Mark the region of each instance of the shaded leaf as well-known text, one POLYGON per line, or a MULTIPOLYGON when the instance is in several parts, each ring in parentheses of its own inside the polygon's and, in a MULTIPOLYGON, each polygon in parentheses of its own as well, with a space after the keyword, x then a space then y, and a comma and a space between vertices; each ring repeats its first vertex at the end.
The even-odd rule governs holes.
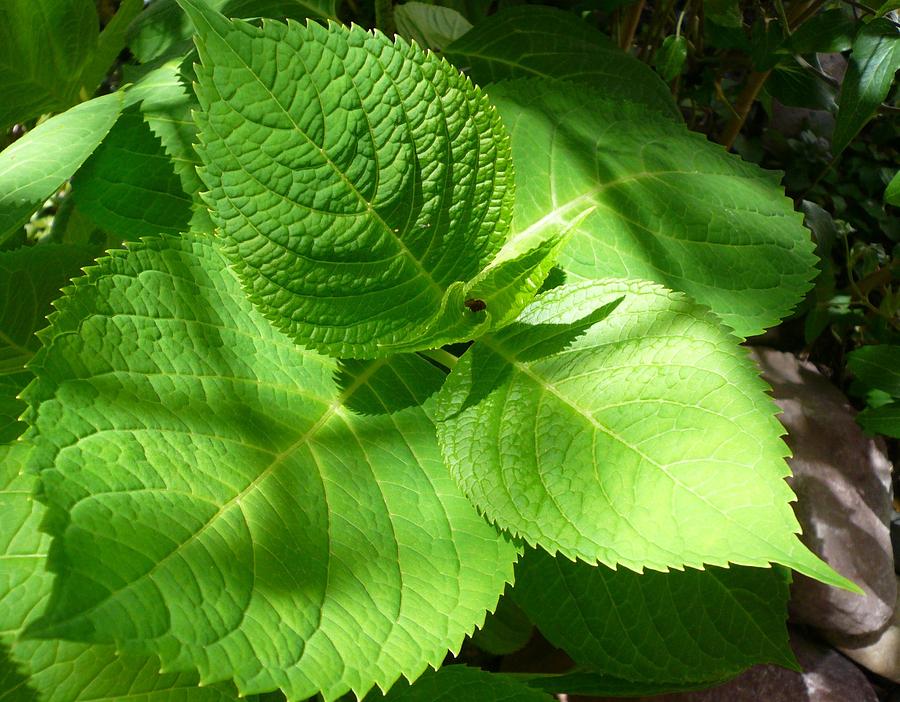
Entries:
POLYGON ((517 566, 514 596, 551 644, 563 649, 579 664, 595 672, 635 681, 663 683, 715 682, 729 678, 753 664, 768 663, 797 668, 788 640, 786 625, 789 578, 787 571, 769 568, 710 568, 703 570, 640 573, 572 562, 560 556, 555 558, 540 550, 528 550, 517 566))
POLYGON ((408 2, 395 8, 395 18, 398 34, 408 40, 417 42, 422 47, 441 51, 472 28, 472 24, 455 9, 417 2, 408 2))
POLYGON ((802 54, 842 52, 851 48, 853 39, 856 29, 856 24, 848 13, 841 9, 835 9, 822 12, 803 22, 791 35, 789 41, 790 47, 795 53, 802 54))
POLYGON ((489 93, 511 135, 516 173, 516 221, 538 218, 549 209, 590 204, 596 209, 576 227, 559 260, 571 280, 610 276, 648 279, 686 293, 708 306, 741 336, 756 335, 782 318, 803 298, 815 274, 813 248, 808 232, 778 183, 780 177, 730 154, 686 127, 628 102, 609 101, 591 89, 536 81, 512 81, 492 87, 489 93))
POLYGON ((610 98, 632 100, 680 120, 680 114, 665 83, 647 65, 622 51, 604 35, 571 13, 547 7, 519 6, 505 9, 481 22, 445 50, 448 59, 466 72, 480 85, 505 79, 537 76, 586 83, 610 98))
MULTIPOLYGON (((462 665, 450 665, 435 671, 429 671, 411 685, 404 681, 395 685, 383 699, 387 702, 457 702, 461 700, 468 702, 552 702, 553 698, 545 693, 526 685, 512 677, 462 665)), ((375 702, 382 697, 372 696, 366 698, 366 702, 375 702)))
POLYGON ((870 434, 879 434, 895 438, 900 438, 900 402, 893 402, 879 407, 870 407, 860 412, 857 416, 857 421, 862 428, 870 434))
POLYGON ((654 59, 655 65, 662 78, 668 82, 672 81, 676 76, 680 75, 684 66, 687 56, 687 39, 683 36, 677 36, 672 35, 666 37, 657 52, 654 59))
POLYGON ((847 365, 860 382, 869 388, 882 390, 894 397, 900 398, 900 345, 878 344, 865 346, 857 349, 848 355, 847 365))

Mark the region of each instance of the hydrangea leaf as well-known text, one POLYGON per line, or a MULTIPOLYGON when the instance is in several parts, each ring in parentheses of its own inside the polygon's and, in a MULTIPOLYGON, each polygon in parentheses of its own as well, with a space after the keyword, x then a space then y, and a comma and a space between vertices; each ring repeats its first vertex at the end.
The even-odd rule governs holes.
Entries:
POLYGON ((900 346, 887 344, 872 344, 855 350, 848 355, 847 363, 850 370, 863 385, 870 389, 879 389, 894 397, 900 398, 900 346))
POLYGON ((737 339, 725 331, 709 311, 678 294, 647 282, 611 281, 563 286, 542 294, 506 329, 478 340, 461 358, 438 396, 438 433, 446 463, 464 491, 491 521, 549 552, 636 570, 735 564, 758 566, 780 563, 828 583, 849 588, 855 587, 811 554, 796 537, 799 527, 788 503, 794 498, 784 479, 788 472, 775 406, 737 339), (585 329, 599 309, 607 314, 585 329))
MULTIPOLYGON (((391 414, 361 416, 348 408, 356 388, 393 360, 374 360, 367 375, 355 367, 353 384, 339 388, 337 361, 300 348, 272 327, 243 295, 238 278, 211 239, 187 236, 143 243, 104 259, 59 302, 43 349, 30 364, 37 378, 25 394, 33 412, 31 467, 40 470, 55 552, 49 565, 58 577, 45 615, 29 629, 32 635, 114 644, 131 653, 159 655, 166 670, 198 669, 203 684, 233 678, 244 695, 280 688, 293 700, 321 691, 329 701, 350 690, 362 695, 375 684, 385 690, 401 675, 412 678, 438 663, 492 610, 511 575, 516 549, 480 518, 442 465, 432 422, 421 403, 391 414)), ((384 387, 375 382, 366 385, 368 396, 384 387)))
POLYGON ((52 579, 45 567, 50 538, 38 530, 45 508, 32 498, 36 477, 21 473, 28 449, 24 443, 11 446, 0 446, 0 511, 3 515, 4 528, 0 533, 0 700, 7 702, 32 700, 44 702, 113 702, 127 698, 153 702, 236 702, 238 696, 232 685, 218 685, 200 688, 196 673, 160 673, 158 661, 151 658, 120 655, 113 646, 96 646, 60 641, 29 641, 15 638, 21 629, 39 613, 50 594, 52 579))
POLYGON ((713 682, 730 677, 756 663, 772 663, 796 668, 785 625, 789 592, 789 571, 776 568, 716 568, 639 574, 626 569, 615 570, 554 557, 541 550, 529 550, 516 567, 515 598, 551 643, 567 652, 576 663, 597 672, 641 682, 713 682))
POLYGON ((143 114, 139 105, 133 104, 125 109, 105 139, 78 171, 72 182, 74 198, 81 211, 103 229, 129 239, 164 233, 175 234, 189 229, 194 200, 184 189, 173 160, 143 114))
POLYGON ((572 13, 548 7, 522 5, 506 8, 487 18, 446 48, 445 55, 480 85, 511 78, 541 77, 585 83, 595 88, 609 99, 639 101, 643 106, 680 120, 680 114, 665 83, 646 64, 622 51, 603 34, 572 13))
POLYGON ((414 41, 424 48, 440 51, 471 29, 472 25, 460 12, 453 8, 419 2, 407 2, 395 8, 395 17, 398 34, 408 40, 414 41))
POLYGON ((616 277, 652 280, 672 289, 683 291, 709 307, 741 336, 756 335, 785 316, 811 286, 816 261, 810 236, 778 183, 778 175, 741 160, 686 127, 635 104, 610 100, 586 87, 535 81, 506 83, 491 87, 489 92, 511 134, 517 178, 517 216, 527 222, 526 209, 535 220, 547 209, 587 201, 597 209, 577 227, 559 259, 571 280, 616 277))
MULTIPOLYGON (((493 322, 510 316, 509 304, 522 305, 522 296, 504 289, 494 297, 483 290, 489 267, 518 270, 528 252, 501 250, 507 239, 513 194, 508 140, 497 115, 481 91, 447 63, 416 46, 356 27, 264 23, 261 28, 228 20, 195 0, 180 0, 198 26, 200 151, 213 219, 223 233, 245 289, 269 320, 295 340, 338 357, 374 357, 474 338, 493 322), (465 305, 474 286, 488 309, 483 315, 465 305)), ((565 219, 551 208, 542 214, 547 228, 512 235, 511 243, 531 241, 534 247, 551 250, 565 219)), ((503 275, 503 283, 532 289, 532 275, 503 275)))
POLYGON ((394 686, 384 698, 371 696, 364 702, 375 702, 380 699, 390 702, 457 702, 462 699, 468 702, 552 702, 554 698, 542 691, 529 687, 511 676, 493 673, 476 668, 463 665, 449 665, 438 670, 428 672, 411 685, 401 682, 394 686))
POLYGON ((93 0, 4 0, 0 5, 0 89, 4 98, 0 101, 0 134, 15 122, 24 122, 46 113, 63 111, 78 101, 82 80, 82 72, 96 47, 99 31, 99 22, 93 0))
POLYGON ((857 415, 857 421, 864 430, 871 434, 880 434, 900 439, 900 402, 892 402, 882 406, 866 408, 857 415))
MULTIPOLYGON (((178 5, 176 0, 155 0, 132 25, 129 38, 129 48, 140 63, 147 63, 161 58, 167 60, 183 54, 189 49, 193 28, 190 20, 178 5)), ((336 0, 204 0, 212 9, 220 11, 227 16, 250 18, 259 17, 304 19, 309 18, 327 19, 336 17, 336 0)))
POLYGON ((116 121, 122 108, 122 93, 114 93, 81 104, 42 123, 0 153, 0 245, 9 239, 29 218, 81 165, 96 148, 116 121))

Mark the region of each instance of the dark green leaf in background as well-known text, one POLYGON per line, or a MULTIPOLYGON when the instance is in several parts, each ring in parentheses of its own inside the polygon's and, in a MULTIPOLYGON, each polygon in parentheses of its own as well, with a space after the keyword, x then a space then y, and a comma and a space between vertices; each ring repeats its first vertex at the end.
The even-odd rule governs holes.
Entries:
POLYGON ((851 352, 848 356, 848 367, 860 382, 870 389, 879 389, 896 398, 900 398, 900 346, 884 344, 868 345, 851 352))
POLYGON ((527 644, 531 637, 534 628, 532 622, 514 602, 510 594, 510 587, 500 601, 496 610, 487 616, 484 625, 472 637, 472 642, 480 649, 493 655, 506 655, 519 650, 527 644))
POLYGON ((553 702, 554 698, 546 693, 528 686, 509 675, 495 674, 476 668, 460 665, 449 665, 434 671, 427 671, 411 685, 405 681, 398 682, 384 698, 373 694, 366 698, 365 702, 377 702, 383 698, 386 702, 553 702))
POLYGON ((847 71, 843 80, 832 144, 832 153, 836 156, 841 153, 873 115, 890 90, 896 72, 900 66, 900 29, 886 19, 876 19, 861 28, 854 41, 847 71))
POLYGON ((623 52, 604 35, 573 14, 547 7, 521 6, 507 9, 489 17, 447 48, 445 53, 448 59, 466 72, 476 83, 483 85, 504 79, 536 76, 587 83, 610 99, 620 98, 639 102, 645 106, 680 119, 680 114, 665 83, 646 64, 623 52))
POLYGON ((846 11, 842 9, 833 9, 822 12, 803 22, 792 34, 789 40, 789 46, 795 53, 804 54, 840 52, 845 51, 851 48, 856 26, 852 16, 846 11))
POLYGON ((893 177, 886 188, 884 196, 884 201, 888 204, 895 206, 900 207, 900 170, 893 177))
POLYGON ((456 10, 438 5, 431 5, 421 2, 409 2, 395 7, 395 18, 398 34, 408 40, 417 42, 422 47, 441 51, 472 28, 472 24, 456 10))
POLYGON ((667 82, 671 81, 682 72, 687 56, 687 39, 683 36, 676 36, 672 35, 665 38, 655 57, 655 65, 662 78, 667 82))
POLYGON ((785 627, 789 579, 787 570, 775 568, 713 568, 639 574, 623 568, 617 570, 570 561, 535 549, 527 551, 517 566, 514 597, 550 642, 566 651, 577 663, 597 672, 636 681, 665 683, 714 682, 727 678, 756 663, 772 663, 796 668, 785 627))
POLYGON ((740 28, 743 22, 742 14, 739 0, 703 0, 703 8, 704 18, 714 23, 725 27, 740 28))
POLYGON ((900 402, 893 402, 882 406, 866 408, 857 415, 857 421, 861 427, 869 433, 882 435, 900 439, 900 402))

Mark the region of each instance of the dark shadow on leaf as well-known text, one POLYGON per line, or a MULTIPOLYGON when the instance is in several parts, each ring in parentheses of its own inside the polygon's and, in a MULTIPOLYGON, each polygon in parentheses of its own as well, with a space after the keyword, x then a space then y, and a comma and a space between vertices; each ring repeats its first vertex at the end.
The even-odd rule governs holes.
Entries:
POLYGON ((413 406, 421 406, 441 388, 446 376, 437 367, 415 354, 399 354, 386 359, 368 360, 341 359, 333 378, 343 394, 342 404, 358 414, 365 415, 391 414, 413 406))

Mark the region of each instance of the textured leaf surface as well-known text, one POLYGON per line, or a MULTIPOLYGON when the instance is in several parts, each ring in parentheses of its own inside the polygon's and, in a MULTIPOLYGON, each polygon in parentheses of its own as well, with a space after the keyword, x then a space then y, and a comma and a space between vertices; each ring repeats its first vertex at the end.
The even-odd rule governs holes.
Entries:
POLYGON ((398 34, 408 40, 414 41, 424 48, 442 50, 472 28, 472 24, 455 9, 438 5, 431 5, 421 2, 408 2, 394 8, 398 34))
MULTIPOLYGON (((36 409, 32 466, 41 472, 55 543, 51 568, 59 574, 45 617, 34 625, 35 634, 114 643, 130 651, 159 655, 166 670, 198 669, 204 683, 233 677, 244 694, 281 687, 292 700, 321 690, 329 700, 350 689, 362 694, 374 684, 386 688, 401 674, 411 677, 440 662, 492 609, 510 576, 516 551, 477 515, 443 467, 431 422, 419 405, 390 415, 360 416, 343 405, 368 378, 357 371, 353 385, 337 389, 337 362, 302 349, 273 329, 247 301, 225 260, 207 240, 188 236, 140 245, 103 261, 61 301, 44 349, 31 363, 37 377, 26 398, 36 409)), ((378 361, 370 367, 373 374, 391 361, 378 361)))
POLYGON ((900 67, 900 29, 885 19, 876 19, 861 28, 854 42, 841 92, 832 143, 832 152, 835 156, 841 153, 874 114, 878 106, 887 95, 893 82, 895 73, 900 67))
POLYGON ((245 287, 265 315, 292 338, 339 357, 374 357, 404 349, 415 350, 473 338, 489 321, 488 314, 503 318, 510 296, 488 300, 487 315, 467 309, 468 288, 489 265, 506 240, 512 202, 512 175, 508 139, 486 97, 449 64, 415 46, 353 27, 267 23, 260 29, 202 9, 196 0, 179 0, 189 9, 197 27, 202 67, 198 69, 199 83, 202 171, 214 220, 225 236, 245 287))
POLYGON ((550 552, 632 569, 735 564, 764 566, 775 561, 833 584, 849 584, 806 550, 794 534, 800 530, 788 503, 794 498, 783 478, 789 473, 775 406, 737 339, 724 331, 708 311, 682 296, 646 282, 607 282, 566 286, 541 294, 514 325, 478 341, 462 357, 439 394, 438 434, 447 464, 467 495, 490 520, 550 552), (584 319, 617 303, 608 316, 585 330, 584 319))
POLYGON ((118 655, 112 646, 94 646, 58 641, 15 641, 16 634, 37 615, 49 596, 52 580, 45 567, 49 538, 38 530, 45 509, 31 497, 36 477, 21 474, 26 447, 21 444, 15 446, 0 446, 0 512, 3 516, 4 529, 0 531, 0 700, 7 702, 32 700, 46 702, 98 702, 134 699, 144 702, 225 702, 239 699, 233 687, 223 685, 199 688, 196 674, 160 674, 158 660, 118 655))
POLYGON ((789 667, 796 666, 788 641, 786 625, 789 578, 787 572, 779 569, 739 568, 637 573, 625 569, 613 570, 548 555, 544 550, 528 550, 516 568, 515 598, 551 643, 567 652, 579 664, 600 673, 643 682, 713 682, 730 677, 756 663, 773 663, 789 667))
POLYGON ((490 88, 490 94, 510 132, 517 175, 517 217, 539 217, 543 211, 589 202, 597 209, 578 226, 559 260, 572 279, 594 279, 608 276, 647 279, 687 293, 710 308, 742 337, 759 333, 785 316, 809 288, 816 260, 809 234, 778 183, 779 176, 743 161, 680 124, 655 115, 638 105, 610 101, 587 88, 537 82, 509 82, 490 88))
POLYGON ((26 222, 32 213, 70 177, 94 150, 116 121, 122 107, 122 94, 111 94, 79 105, 46 121, 0 152, 0 245, 4 242, 26 222))
POLYGON ((27 121, 44 113, 64 110, 78 100, 82 69, 96 46, 99 30, 99 23, 93 0, 4 0, 0 5, 0 82, 3 98, 0 102, 0 133, 4 133, 12 123, 27 121))
POLYGON ((59 296, 61 290, 74 277, 81 276, 81 268, 92 260, 91 250, 85 247, 66 245, 42 244, 35 246, 22 247, 11 251, 0 252, 0 374, 19 373, 40 345, 34 333, 46 325, 46 317, 51 311, 50 303, 59 296))
POLYGON ((77 173, 72 184, 75 201, 83 212, 100 227, 129 239, 163 233, 176 234, 189 229, 193 206, 192 196, 185 192, 173 161, 136 104, 125 109, 105 139, 77 173))
MULTIPOLYGON (((383 699, 387 702, 458 702, 462 700, 469 702, 552 702, 553 698, 543 692, 528 686, 507 675, 497 674, 476 668, 460 665, 450 665, 435 671, 430 671, 417 680, 414 684, 398 683, 383 699)), ((365 702, 376 702, 380 697, 371 696, 365 702)))
MULTIPOLYGON (((155 0, 133 25, 129 36, 129 49, 142 64, 162 57, 171 58, 181 55, 190 48, 193 27, 189 19, 178 5, 176 0, 155 0)), ((267 17, 279 19, 288 18, 299 20, 309 18, 336 18, 336 0, 203 0, 205 4, 229 17, 267 17)))
POLYGON ((605 36, 571 13, 547 7, 522 6, 507 8, 484 20, 447 48, 445 54, 450 61, 467 72, 474 81, 481 85, 509 78, 542 77, 587 83, 611 99, 629 99, 678 119, 680 115, 667 87, 647 65, 623 52, 605 36))

